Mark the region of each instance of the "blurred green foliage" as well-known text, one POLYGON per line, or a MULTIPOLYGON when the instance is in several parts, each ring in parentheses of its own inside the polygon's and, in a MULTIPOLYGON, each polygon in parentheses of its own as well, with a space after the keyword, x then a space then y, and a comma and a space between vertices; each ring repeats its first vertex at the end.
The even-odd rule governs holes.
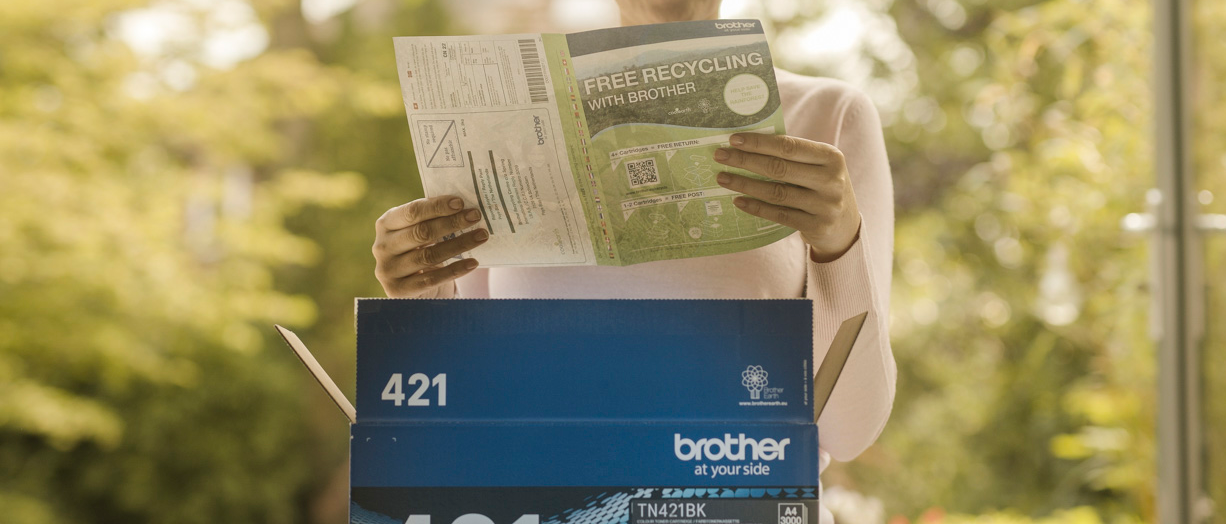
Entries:
POLYGON ((1143 192, 1153 185, 1150 116, 1150 6, 1125 0, 957 3, 962 16, 951 16, 941 2, 898 1, 889 9, 915 56, 919 99, 936 112, 908 111, 888 131, 901 207, 898 221, 892 335, 901 373, 895 415, 877 447, 842 472, 842 481, 884 499, 890 512, 914 516, 931 506, 958 515, 1005 507, 1018 516, 980 517, 973 522, 1020 522, 1065 508, 1093 508, 1065 514, 1058 522, 1130 522, 1154 518, 1154 348, 1147 332, 1147 262, 1144 238, 1128 238, 1118 227, 1123 214, 1144 209, 1143 192))
MULTIPOLYGON (((342 377, 352 368, 351 298, 378 293, 370 272, 369 229, 383 208, 414 197, 407 138, 389 41, 393 33, 443 30, 442 16, 427 5, 402 5, 376 29, 344 27, 326 44, 312 37, 295 1, 267 0, 250 3, 269 32, 269 46, 257 56, 221 71, 202 64, 205 41, 189 41, 151 57, 136 53, 115 36, 121 14, 150 5, 144 0, 0 2, 0 321, 0 522, 304 522, 307 513, 323 511, 333 521, 343 518, 345 503, 313 511, 332 478, 343 475, 347 428, 330 406, 320 407, 317 388, 270 334, 274 321, 294 327, 322 326, 310 334, 342 377), (186 67, 195 74, 189 87, 161 74, 186 67)), ((210 2, 182 2, 178 8, 203 34, 213 22, 210 2)))
MULTIPOLYGON (((1226 91, 1226 60, 1221 32, 1226 16, 1226 2, 1211 0, 1195 0, 1192 4, 1193 48, 1195 52, 1192 67, 1194 71, 1191 102, 1194 108, 1191 129, 1194 140, 1192 168, 1197 174, 1198 212, 1226 215, 1226 91)), ((1226 377, 1226 322, 1221 321, 1226 315, 1226 243, 1226 235, 1206 236, 1203 248, 1205 253, 1204 264, 1206 275, 1205 328, 1201 374, 1203 378, 1205 411, 1204 444, 1204 465, 1206 473, 1206 493, 1215 504, 1219 523, 1226 508, 1226 377)))
MULTIPOLYGON (((203 39, 187 38, 155 55, 137 53, 116 36, 122 15, 151 6, 148 0, 19 0, 0 3, 0 498, 0 522, 338 522, 345 516, 347 429, 340 416, 268 329, 274 321, 298 330, 344 389, 353 389, 352 297, 380 295, 369 252, 374 219, 385 209, 420 196, 389 37, 457 33, 438 1, 368 0, 321 25, 303 21, 297 0, 245 1, 269 38, 266 50, 229 68, 210 68, 203 39)), ((916 75, 900 108, 886 116, 899 210, 892 324, 900 375, 895 415, 879 443, 854 463, 832 467, 825 480, 880 497, 890 515, 919 522, 1081 523, 1149 521, 1154 515, 1154 350, 1147 333, 1146 240, 1121 234, 1119 217, 1144 208, 1144 190, 1151 186, 1149 6, 1129 0, 899 0, 864 3, 895 20, 916 75)), ((1224 137, 1220 84, 1205 82, 1197 135, 1224 137)), ((1223 4, 1200 1, 1197 22, 1206 36, 1226 22, 1223 4)), ((202 35, 214 24, 206 2, 176 2, 202 35)), ((1226 78, 1226 59, 1209 54, 1203 64, 1208 78, 1226 78)), ((1213 142, 1197 162, 1216 166, 1223 144, 1213 142)), ((1211 479, 1219 500, 1226 500, 1225 467, 1211 479)), ((775 25, 802 24, 821 15, 820 7, 775 25)), ((874 63, 875 77, 898 76, 896 64, 874 63)), ((1226 369, 1226 352, 1219 349, 1208 369, 1226 369)), ((1224 457, 1226 439, 1211 440, 1212 457, 1224 457)), ((1217 403, 1214 421, 1226 422, 1226 406, 1217 403)), ((1226 302, 1218 289, 1210 295, 1219 312, 1226 302)))
MULTIPOLYGON (((900 0, 878 5, 891 16, 914 56, 917 87, 887 130, 899 206, 891 330, 901 375, 894 417, 877 445, 854 463, 831 471, 831 479, 884 500, 888 513, 922 522, 1084 522, 1151 522, 1155 516, 1155 347, 1150 336, 1148 237, 1122 233, 1119 220, 1127 213, 1145 211, 1144 192, 1154 185, 1151 115, 1152 7, 1146 2, 1119 0, 968 2, 939 0, 900 0)), ((1222 119, 1209 116, 1226 110, 1221 96, 1203 95, 1196 100, 1199 126, 1194 136, 1203 167, 1201 187, 1222 193, 1222 119)), ((1215 51, 1226 14, 1219 2, 1198 2, 1197 24, 1201 32, 1197 93, 1219 92, 1226 61, 1215 51)), ((1212 423, 1205 435, 1211 450, 1206 470, 1221 502, 1224 480, 1221 402, 1207 394, 1212 423)), ((1225 353, 1220 333, 1207 346, 1207 363, 1221 370, 1225 353)), ((1221 274, 1210 270, 1210 295, 1222 312, 1221 274)), ((1210 389, 1219 391, 1221 374, 1205 373, 1210 389)), ((877 77, 897 75, 880 63, 877 77)), ((1226 261, 1219 248, 1209 260, 1226 261)))

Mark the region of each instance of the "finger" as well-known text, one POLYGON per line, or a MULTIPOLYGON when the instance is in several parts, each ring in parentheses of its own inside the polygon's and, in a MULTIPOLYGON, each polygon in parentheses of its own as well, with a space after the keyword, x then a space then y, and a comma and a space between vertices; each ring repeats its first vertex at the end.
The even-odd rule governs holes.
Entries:
POLYGON ((787 226, 800 231, 809 231, 817 228, 819 220, 815 215, 797 209, 780 206, 745 197, 738 197, 733 200, 734 205, 749 214, 787 226))
POLYGON ((729 136, 729 145, 734 148, 743 151, 771 156, 775 156, 794 161, 818 165, 834 164, 843 162, 843 155, 837 147, 829 144, 786 135, 778 135, 758 133, 739 133, 729 136))
POLYGON ((469 210, 451 215, 424 221, 402 229, 378 233, 373 248, 375 256, 388 256, 401 254, 416 248, 437 242, 445 236, 476 224, 481 220, 481 213, 474 208, 469 210))
POLYGON ((489 237, 488 231, 484 229, 477 229, 452 239, 437 243, 431 246, 417 249, 401 255, 409 258, 419 268, 425 268, 442 263, 451 258, 473 249, 487 241, 489 237))
POLYGON ((797 185, 812 188, 818 177, 813 175, 824 168, 810 164, 802 163, 784 159, 779 157, 722 148, 714 152, 713 159, 722 164, 747 170, 772 179, 797 185))
POLYGON ((402 229, 426 220, 451 215, 460 211, 465 205, 460 198, 449 195, 435 197, 419 199, 390 209, 383 214, 376 222, 377 227, 388 231, 402 229))
POLYGON ((759 180, 721 171, 717 177, 717 183, 721 186, 747 195, 762 201, 780 206, 798 209, 811 213, 815 213, 821 205, 821 198, 817 191, 802 187, 778 182, 759 180))
POLYGON ((469 273, 478 267, 478 262, 474 259, 466 259, 451 263, 445 266, 420 272, 394 281, 387 289, 389 296, 403 297, 416 296, 439 285, 448 283, 469 273))
POLYGON ((488 240, 489 234, 483 229, 478 229, 455 238, 437 243, 431 246, 415 249, 402 254, 377 260, 376 265, 376 276, 382 282, 403 278, 446 262, 449 259, 476 247, 488 240))

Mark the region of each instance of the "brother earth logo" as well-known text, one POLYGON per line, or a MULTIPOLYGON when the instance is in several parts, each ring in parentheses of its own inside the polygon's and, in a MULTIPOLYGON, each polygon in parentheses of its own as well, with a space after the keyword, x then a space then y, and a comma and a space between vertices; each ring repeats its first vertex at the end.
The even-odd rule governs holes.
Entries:
POLYGON ((741 374, 742 379, 741 384, 748 390, 751 400, 776 400, 780 398, 783 392, 783 388, 773 388, 767 387, 769 384, 769 373, 762 368, 762 366, 750 365, 741 374))
POLYGON ((736 29, 751 29, 756 27, 756 22, 751 22, 734 21, 730 22, 718 22, 714 23, 714 27, 721 30, 736 29))

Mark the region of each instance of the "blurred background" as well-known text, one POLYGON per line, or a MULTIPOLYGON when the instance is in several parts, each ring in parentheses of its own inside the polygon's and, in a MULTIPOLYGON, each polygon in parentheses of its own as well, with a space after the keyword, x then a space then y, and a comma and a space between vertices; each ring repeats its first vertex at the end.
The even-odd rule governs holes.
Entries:
MULTIPOLYGON (((353 389, 353 297, 381 295, 370 253, 374 221, 385 209, 421 196, 392 54, 391 36, 581 30, 618 24, 614 0, 6 0, 0 3, 0 523, 344 522, 347 509, 347 424, 270 328, 275 321, 296 330, 347 392, 353 389)), ((1179 521, 1225 522, 1226 484, 1226 238, 1161 243, 1164 187, 1177 187, 1199 230, 1221 229, 1226 196, 1226 1, 1179 1, 1190 26, 1172 33, 1154 30, 1170 3, 1128 0, 725 0, 721 15, 763 19, 778 66, 800 73, 841 78, 868 92, 880 108, 893 167, 898 211, 891 334, 900 372, 894 416, 878 443, 853 463, 835 465, 824 476, 827 506, 845 523, 1155 523, 1167 493, 1187 510, 1179 521), (1164 49, 1187 56, 1171 93, 1164 49), (1171 281, 1191 291, 1166 300, 1171 281)))

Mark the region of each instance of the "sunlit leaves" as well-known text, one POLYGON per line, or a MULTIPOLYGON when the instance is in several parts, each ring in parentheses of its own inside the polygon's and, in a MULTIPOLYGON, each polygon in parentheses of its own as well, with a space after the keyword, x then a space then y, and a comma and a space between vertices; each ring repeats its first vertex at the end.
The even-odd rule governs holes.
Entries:
POLYGON ((293 458, 305 437, 295 362, 267 354, 272 322, 303 326, 314 321, 319 310, 312 298, 278 289, 277 270, 319 263, 319 244, 286 228, 288 219, 307 210, 349 206, 366 191, 361 174, 321 172, 296 164, 300 146, 292 128, 344 103, 343 91, 356 81, 302 49, 275 49, 226 71, 178 62, 185 58, 140 55, 113 37, 113 23, 119 13, 148 2, 4 2, 0 12, 0 208, 0 418, 0 500, 16 521, 298 522, 296 500, 309 481, 306 462, 293 458), (192 67, 190 84, 171 73, 192 67))
POLYGON ((1147 332, 1146 256, 1144 243, 1119 231, 1119 217, 1142 208, 1142 194, 1153 182, 1149 119, 1149 5, 1121 0, 1049 1, 1015 5, 963 2, 967 18, 956 32, 940 20, 917 23, 938 4, 920 0, 895 3, 890 12, 909 21, 898 26, 919 61, 920 84, 887 129, 900 207, 896 235, 896 276, 893 293, 892 333, 900 370, 899 401, 880 445, 849 471, 860 489, 878 494, 890 511, 914 517, 933 505, 952 513, 973 514, 997 507, 1012 507, 1019 515, 949 518, 958 522, 1028 522, 1059 507, 1087 506, 1050 517, 1052 522, 1145 519, 1153 513, 1153 472, 1153 347, 1147 332), (930 126, 933 108, 944 113, 944 125, 930 126))

